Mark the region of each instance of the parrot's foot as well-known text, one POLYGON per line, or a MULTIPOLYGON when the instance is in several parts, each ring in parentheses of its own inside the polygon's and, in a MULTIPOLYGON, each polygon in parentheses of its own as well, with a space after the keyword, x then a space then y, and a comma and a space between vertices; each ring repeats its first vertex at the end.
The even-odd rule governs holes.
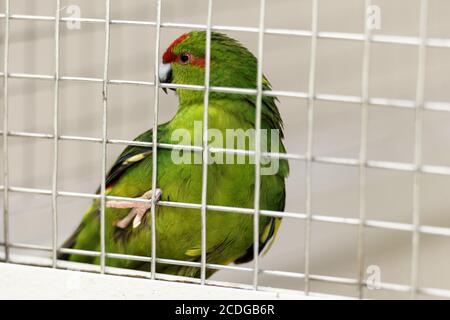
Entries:
MULTIPOLYGON (((118 208, 123 209, 128 208, 132 208, 128 215, 117 222, 116 225, 118 227, 124 229, 133 221, 132 226, 136 229, 141 223, 142 219, 147 211, 151 208, 151 202, 119 201, 106 201, 106 207, 111 208, 118 208)), ((149 190, 140 197, 138 198, 143 199, 150 200, 152 197, 153 190, 149 190)), ((159 200, 162 193, 161 189, 156 188, 155 191, 155 202, 159 200)))

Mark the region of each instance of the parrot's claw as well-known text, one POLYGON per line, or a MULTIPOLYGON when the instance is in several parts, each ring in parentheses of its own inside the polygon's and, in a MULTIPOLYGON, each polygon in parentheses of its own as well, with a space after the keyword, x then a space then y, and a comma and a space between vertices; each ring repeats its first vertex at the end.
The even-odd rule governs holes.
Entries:
MULTIPOLYGON (((123 218, 116 223, 117 227, 124 229, 132 223, 133 228, 137 228, 141 223, 142 219, 147 211, 151 208, 151 203, 147 202, 121 201, 106 201, 106 207, 111 208, 118 208, 123 209, 128 208, 132 208, 128 215, 123 218)), ((142 199, 151 200, 153 191, 149 190, 140 197, 138 198, 142 199)), ((156 188, 155 191, 155 203, 160 199, 162 193, 161 189, 156 188)))

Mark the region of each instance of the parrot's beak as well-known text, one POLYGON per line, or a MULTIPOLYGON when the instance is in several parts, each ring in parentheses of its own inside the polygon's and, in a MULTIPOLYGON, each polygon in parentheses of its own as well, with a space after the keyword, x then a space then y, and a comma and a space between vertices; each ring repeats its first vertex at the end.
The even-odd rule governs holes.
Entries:
MULTIPOLYGON (((160 83, 171 83, 172 81, 172 67, 170 63, 161 63, 159 67, 159 72, 158 74, 160 83)), ((167 95, 167 88, 162 88, 162 89, 167 95)))

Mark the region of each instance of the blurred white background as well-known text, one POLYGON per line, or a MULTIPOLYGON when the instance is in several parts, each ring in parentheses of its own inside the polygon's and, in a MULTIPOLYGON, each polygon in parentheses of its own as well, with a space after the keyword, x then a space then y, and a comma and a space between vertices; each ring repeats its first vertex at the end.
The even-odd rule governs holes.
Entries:
MULTIPOLYGON (((371 44, 370 97, 415 100, 418 52, 417 45, 371 44)), ((369 106, 368 159, 411 163, 413 159, 414 137, 414 109, 369 106)), ((360 104, 317 101, 316 105, 314 155, 358 158, 360 133, 360 104)), ((316 93, 338 94, 360 96, 363 42, 319 39, 318 44, 316 93)), ((154 81, 155 32, 154 27, 111 25, 110 79, 154 81)), ((311 274, 357 278, 357 227, 313 221, 311 244, 311 274)), ((10 55, 9 72, 54 75, 54 24, 50 21, 10 20, 10 55)), ((310 38, 304 37, 266 35, 264 45, 264 72, 276 90, 308 91, 308 81, 310 38)), ((316 214, 358 218, 358 168, 314 163, 313 168, 312 211, 316 214)), ((10 78, 9 83, 9 131, 52 133, 53 85, 51 81, 10 78)), ((371 169, 367 169, 367 219, 412 223, 412 173, 371 169)), ((60 134, 101 138, 102 83, 62 81, 60 85, 60 134)), ((154 89, 141 86, 109 85, 108 138, 130 140, 152 126, 154 89)), ((86 23, 78 30, 70 30, 61 23, 61 75, 102 78, 104 53, 104 23, 86 23)), ((365 242, 365 264, 381 266, 381 281, 409 285, 412 232, 367 228, 365 242)), ((101 144, 86 142, 60 141, 58 190, 93 193, 101 180, 101 144)), ((10 186, 51 189, 52 140, 10 137, 10 186)), ((14 193, 10 194, 10 226, 12 242, 51 245, 51 196, 14 193)), ((304 272, 304 222, 299 219, 285 219, 271 252, 260 261, 263 269, 304 272)), ((420 245, 420 286, 450 289, 450 238, 422 235, 420 245)), ((421 224, 450 228, 450 177, 423 174, 421 224)), ((426 111, 424 115, 423 158, 425 164, 450 166, 450 112, 426 111)), ((364 0, 320 0, 319 31, 364 32, 364 0)), ((419 36, 419 0, 373 0, 381 9, 381 29, 374 34, 419 36)), ((267 0, 266 27, 311 30, 311 0, 267 0)), ((450 102, 450 49, 427 48, 425 100, 450 102)), ((286 145, 289 153, 305 154, 306 145, 306 103, 304 99, 280 98, 279 108, 285 123, 286 145)), ((258 27, 259 0, 215 0, 213 11, 213 25, 258 27)), ((163 0, 162 21, 206 24, 207 0, 163 0)), ((111 19, 155 21, 155 4, 153 0, 112 0, 111 19)), ((91 200, 60 197, 58 202, 61 244, 78 224, 91 200)), ((305 163, 290 161, 291 174, 287 182, 287 211, 304 213, 305 209, 305 163)), ((450 38, 450 1, 430 0, 428 37, 450 38)), ((11 0, 11 14, 54 16, 55 0, 11 0)), ((82 17, 104 18, 104 0, 63 0, 61 6, 80 5, 82 17)), ((312 281, 311 291, 356 296, 357 292, 353 286, 312 281)), ((160 96, 160 123, 168 120, 176 113, 177 97, 172 93, 160 96)), ((261 285, 303 290, 303 281, 277 277, 261 276, 261 285)), ((219 271, 213 279, 251 284, 251 273, 219 271)), ((228 32, 255 53, 257 45, 257 33, 228 32)), ((379 290, 365 290, 365 296, 372 298, 407 298, 410 294, 379 290)), ((161 51, 186 30, 162 28, 161 51)), ((109 144, 107 159, 109 166, 124 147, 109 144)), ((0 60, 3 61, 4 20, 0 19, 0 60)), ((3 229, 0 218, 0 240, 3 229)), ((1 1, 0 12, 5 12, 1 1)))

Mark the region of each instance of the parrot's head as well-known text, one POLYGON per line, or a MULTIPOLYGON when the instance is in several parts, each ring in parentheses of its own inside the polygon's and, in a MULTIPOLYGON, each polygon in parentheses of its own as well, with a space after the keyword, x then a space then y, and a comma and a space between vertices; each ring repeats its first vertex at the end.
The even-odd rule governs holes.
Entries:
MULTIPOLYGON (((237 41, 221 33, 211 32, 211 39, 210 64, 210 86, 242 88, 256 88, 257 60, 254 55, 237 41)), ((162 60, 159 71, 159 78, 161 83, 187 84, 190 85, 204 85, 205 81, 205 69, 206 59, 205 55, 206 47, 206 31, 193 31, 182 35, 173 41, 163 54, 162 60)), ((204 92, 184 89, 176 89, 181 103, 202 102, 204 92)), ((211 99, 218 96, 225 95, 230 99, 230 94, 211 92, 210 97, 211 99)))
MULTIPOLYGON (((221 33, 211 32, 210 61, 210 86, 252 89, 257 89, 257 59, 251 52, 236 40, 221 33)), ((163 54, 162 60, 159 71, 159 79, 161 83, 167 83, 197 85, 205 85, 206 43, 206 31, 193 31, 182 35, 173 41, 163 54)), ((276 104, 277 98, 273 96, 266 95, 262 96, 262 116, 272 128, 280 130, 281 137, 283 137, 283 123, 276 104)), ((189 105, 193 103, 203 103, 204 95, 202 90, 180 89, 175 89, 180 99, 180 105, 189 105)), ((253 109, 256 104, 256 95, 250 95, 211 91, 208 99, 244 99, 253 109)), ((271 86, 268 80, 263 76, 263 91, 271 90, 271 86)))

